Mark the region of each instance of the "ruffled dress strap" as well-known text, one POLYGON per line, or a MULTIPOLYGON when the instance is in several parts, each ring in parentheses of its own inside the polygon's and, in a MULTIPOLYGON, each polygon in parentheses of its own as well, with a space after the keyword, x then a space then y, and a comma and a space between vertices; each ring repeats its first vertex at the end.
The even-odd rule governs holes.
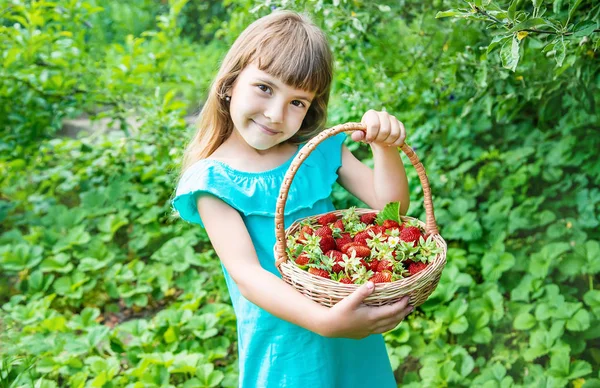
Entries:
MULTIPOLYGON (((273 169, 261 172, 250 172, 234 169, 225 163, 211 159, 202 159, 190 166, 183 174, 177 186, 175 197, 172 204, 174 209, 184 220, 204 226, 197 210, 197 198, 204 193, 210 194, 222 200, 246 216, 259 215, 274 217, 277 198, 285 174, 298 152, 283 164, 273 169)), ((337 171, 341 164, 341 147, 346 137, 344 132, 322 141, 303 163, 298 170, 290 188, 284 214, 288 215, 302 209, 311 208, 317 201, 330 196, 333 185, 337 179, 337 171)))

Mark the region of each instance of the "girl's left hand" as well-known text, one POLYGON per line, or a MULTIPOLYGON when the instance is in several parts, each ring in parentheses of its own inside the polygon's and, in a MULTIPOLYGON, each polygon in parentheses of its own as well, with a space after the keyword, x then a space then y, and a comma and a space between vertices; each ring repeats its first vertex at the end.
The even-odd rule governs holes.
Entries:
POLYGON ((403 124, 395 117, 385 112, 380 112, 373 110, 369 110, 362 116, 361 123, 366 124, 366 135, 361 131, 354 131, 350 137, 355 141, 362 141, 371 144, 400 147, 404 143, 406 136, 406 132, 403 124))

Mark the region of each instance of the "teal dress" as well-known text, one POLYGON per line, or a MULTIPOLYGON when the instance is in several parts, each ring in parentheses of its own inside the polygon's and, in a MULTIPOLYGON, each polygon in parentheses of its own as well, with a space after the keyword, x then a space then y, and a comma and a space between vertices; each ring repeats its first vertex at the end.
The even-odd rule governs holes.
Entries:
MULTIPOLYGON (((283 388, 336 388, 385 388, 397 386, 390 363, 382 335, 373 335, 360 340, 341 338, 326 338, 273 315, 244 298, 225 268, 222 266, 237 321, 240 388, 283 388)), ((219 161, 207 159, 200 160, 186 170, 178 185, 173 205, 185 221, 203 225, 197 210, 195 197, 200 193, 209 193, 219 198, 240 212, 254 244, 259 261, 263 268, 281 277, 275 265, 273 249, 275 243, 274 220, 276 203, 283 178, 294 157, 282 165, 264 172, 248 172, 236 170, 219 161)), ((301 218, 334 210, 330 197, 332 186, 337 179, 337 171, 341 164, 341 147, 346 135, 342 133, 323 141, 301 165, 291 185, 285 209, 285 227, 301 218)))

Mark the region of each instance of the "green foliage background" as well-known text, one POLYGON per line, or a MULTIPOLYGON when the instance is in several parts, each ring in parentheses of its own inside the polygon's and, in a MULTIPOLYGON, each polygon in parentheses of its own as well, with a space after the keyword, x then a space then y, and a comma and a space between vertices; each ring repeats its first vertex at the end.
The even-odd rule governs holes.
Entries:
MULTIPOLYGON (((385 337, 399 385, 411 387, 468 386, 503 387, 600 387, 600 252, 599 69, 599 3, 591 0, 435 1, 288 0, 263 2, 251 0, 232 1, 68 0, 64 2, 0 0, 0 300, 0 387, 149 387, 153 386, 234 387, 237 383, 236 329, 219 262, 202 229, 184 223, 171 213, 170 203, 182 150, 192 130, 183 117, 196 113, 221 58, 236 36, 252 21, 278 7, 306 11, 328 32, 337 61, 329 124, 358 120, 368 108, 385 109, 401 119, 409 132, 408 140, 422 159, 432 185, 436 217, 449 247, 447 268, 431 299, 385 337), (111 119, 117 130, 107 134, 83 134, 76 139, 61 136, 62 120, 82 116, 111 119), (138 117, 140 128, 132 128, 126 118, 138 117)), ((411 187, 411 215, 423 219, 422 193, 416 173, 405 159, 411 187)), ((338 186, 333 193, 338 209, 360 204, 338 186)), ((348 144, 367 163, 372 162, 367 146, 348 144)))

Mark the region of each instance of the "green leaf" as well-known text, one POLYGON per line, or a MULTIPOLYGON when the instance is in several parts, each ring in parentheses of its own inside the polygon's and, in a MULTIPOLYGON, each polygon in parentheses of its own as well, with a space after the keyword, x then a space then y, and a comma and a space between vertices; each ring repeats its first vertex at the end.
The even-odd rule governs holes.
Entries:
POLYGON ((377 214, 376 222, 380 225, 386 220, 392 220, 400 222, 399 214, 400 210, 400 202, 391 202, 386 204, 384 208, 377 214))
POLYGON ((210 388, 218 386, 223 379, 225 375, 220 371, 214 371, 214 367, 213 364, 204 364, 199 366, 196 370, 196 375, 200 381, 202 385, 199 386, 204 387, 210 388))
POLYGON ((507 32, 512 33, 528 29, 535 27, 543 26, 548 24, 545 19, 539 18, 532 18, 524 21, 515 25, 515 26, 507 32))
POLYGON ((502 62, 502 67, 515 71, 520 58, 519 49, 519 43, 518 38, 514 37, 509 41, 507 40, 502 46, 500 53, 500 55, 502 62))
POLYGON ((529 313, 520 313, 515 319, 513 323, 514 328, 518 330, 528 330, 532 328, 536 325, 537 321, 533 315, 529 313))
POLYGON ((576 379, 587 375, 592 373, 592 367, 587 361, 577 360, 572 363, 570 368, 570 372, 567 378, 570 380, 576 379))
POLYGON ((514 19, 515 13, 519 0, 511 0, 508 10, 508 17, 512 22, 514 19))
POLYGON ((463 15, 461 14, 463 13, 457 10, 452 9, 445 11, 439 11, 435 16, 435 18, 439 18, 452 17, 459 15, 463 15))
POLYGON ((557 67, 561 67, 565 58, 566 54, 566 47, 564 42, 564 38, 561 36, 559 39, 555 40, 555 58, 557 65, 557 67))
POLYGON ((459 334, 463 333, 467 330, 469 326, 467 318, 463 316, 462 316, 457 319, 453 321, 452 322, 449 327, 449 331, 455 334, 459 334))
POLYGON ((582 0, 574 0, 570 8, 569 13, 569 17, 568 15, 569 20, 573 18, 572 17, 575 12, 579 6, 581 4, 582 0))
POLYGON ((169 327, 164 334, 164 338, 167 344, 168 343, 169 344, 174 342, 177 341, 177 335, 175 329, 172 327, 174 326, 169 326, 169 327))
POLYGON ((590 326, 590 319, 588 311, 582 308, 578 310, 572 318, 567 320, 566 328, 571 331, 582 331, 587 330, 590 326))
POLYGON ((532 0, 533 5, 535 8, 539 8, 543 3, 543 0, 532 0))
POLYGON ((581 37, 591 35, 597 27, 598 23, 594 21, 588 20, 576 24, 574 28, 573 29, 573 36, 576 37, 581 37))
POLYGON ((586 305, 587 304, 591 308, 593 313, 595 314, 597 318, 600 318, 600 290, 590 290, 584 294, 583 299, 586 305))

